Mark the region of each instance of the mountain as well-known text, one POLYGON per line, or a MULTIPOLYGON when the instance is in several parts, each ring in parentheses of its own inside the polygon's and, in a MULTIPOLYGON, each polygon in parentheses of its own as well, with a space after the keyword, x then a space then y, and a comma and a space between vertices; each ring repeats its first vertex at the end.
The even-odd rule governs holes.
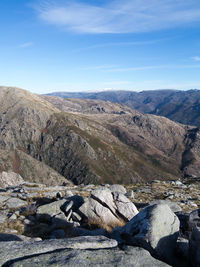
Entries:
POLYGON ((107 91, 95 93, 67 93, 63 92, 53 93, 49 95, 54 95, 67 98, 99 99, 106 101, 110 101, 116 103, 121 103, 145 113, 153 114, 166 117, 174 121, 189 125, 200 126, 200 90, 190 90, 186 91, 172 90, 155 90, 151 91, 134 92, 128 91, 107 91))
POLYGON ((128 184, 156 179, 164 180, 184 176, 200 176, 200 155, 199 151, 200 141, 199 128, 178 124, 166 118, 153 115, 143 114, 124 105, 98 100, 65 99, 54 96, 38 96, 21 89, 16 88, 0 87, 0 171, 13 171, 20 174, 26 180, 30 180, 40 182, 41 178, 43 183, 63 183, 63 178, 76 184, 101 183, 121 183, 128 184))

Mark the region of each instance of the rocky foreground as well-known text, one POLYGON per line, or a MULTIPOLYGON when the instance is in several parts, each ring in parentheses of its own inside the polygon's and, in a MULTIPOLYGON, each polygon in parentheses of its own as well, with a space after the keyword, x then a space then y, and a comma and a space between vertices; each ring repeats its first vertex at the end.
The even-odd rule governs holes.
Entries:
MULTIPOLYGON (((111 266, 200 266, 200 228, 198 228, 200 222, 198 206, 200 201, 199 195, 200 189, 198 180, 170 181, 161 181, 155 180, 150 183, 131 186, 111 185, 104 185, 96 186, 91 184, 86 186, 74 186, 70 185, 54 186, 25 182, 18 175, 18 182, 23 182, 19 185, 14 185, 0 188, 0 266, 111 266)), ((13 176, 13 173, 3 173, 3 177, 13 176)))

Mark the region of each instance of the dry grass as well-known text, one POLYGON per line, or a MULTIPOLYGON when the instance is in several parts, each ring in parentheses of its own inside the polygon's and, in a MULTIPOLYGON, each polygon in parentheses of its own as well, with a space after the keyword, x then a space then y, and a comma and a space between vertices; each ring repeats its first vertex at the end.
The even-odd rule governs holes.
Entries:
POLYGON ((99 218, 98 220, 93 220, 95 219, 87 221, 87 227, 92 230, 93 229, 104 229, 109 232, 113 232, 111 231, 116 227, 121 227, 125 225, 127 223, 121 219, 118 220, 118 222, 115 222, 107 224, 104 222, 99 218))
POLYGON ((12 221, 8 221, 3 224, 0 225, 0 232, 3 233, 7 233, 7 229, 12 229, 13 231, 13 229, 17 231, 17 234, 23 235, 24 234, 24 230, 25 230, 24 226, 20 220, 10 220, 12 221))

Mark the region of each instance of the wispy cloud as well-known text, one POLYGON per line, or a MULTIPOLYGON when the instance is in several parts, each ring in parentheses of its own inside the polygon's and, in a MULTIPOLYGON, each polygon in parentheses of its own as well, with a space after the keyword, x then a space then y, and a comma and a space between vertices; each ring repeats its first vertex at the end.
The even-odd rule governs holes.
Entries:
POLYGON ((120 66, 116 65, 99 65, 97 66, 89 66, 81 68, 83 70, 107 70, 114 69, 120 66))
POLYGON ((192 57, 193 60, 196 61, 200 61, 200 56, 196 56, 192 57))
POLYGON ((79 48, 72 51, 76 52, 83 51, 93 49, 103 48, 110 47, 124 47, 135 46, 148 45, 152 45, 157 43, 160 42, 165 41, 170 39, 167 38, 162 38, 164 39, 159 39, 143 41, 139 41, 125 42, 117 42, 99 43, 89 46, 79 48))
POLYGON ((18 46, 21 48, 27 48, 33 46, 33 42, 25 42, 27 43, 23 43, 18 46))
POLYGON ((166 65, 157 65, 143 66, 131 67, 113 68, 102 69, 102 71, 107 72, 123 72, 140 71, 148 70, 159 69, 199 69, 200 67, 200 65, 190 65, 178 64, 180 65, 172 64, 168 64, 166 65))
POLYGON ((39 0, 42 2, 37 9, 39 13, 39 17, 44 21, 51 24, 60 26, 71 31, 81 33, 93 33, 97 34, 104 33, 121 33, 146 32, 180 26, 200 21, 200 0, 195 0, 186 1, 184 0, 139 0, 107 0, 105 4, 97 5, 99 4, 89 3, 83 0, 76 0, 72 1, 68 0, 54 1, 56 0, 48 1, 39 0))

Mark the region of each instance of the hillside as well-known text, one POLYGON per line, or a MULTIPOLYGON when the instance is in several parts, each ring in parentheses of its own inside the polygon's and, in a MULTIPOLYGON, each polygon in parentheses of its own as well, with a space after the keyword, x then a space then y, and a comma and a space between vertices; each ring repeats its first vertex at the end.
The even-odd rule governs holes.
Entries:
POLYGON ((165 118, 152 115, 145 115, 124 105, 96 100, 89 100, 63 99, 58 97, 38 96, 20 89, 0 87, 0 143, 1 155, 1 169, 5 171, 12 170, 18 173, 25 179, 34 180, 37 173, 43 168, 43 172, 36 182, 49 182, 49 173, 52 168, 58 184, 63 182, 63 176, 76 184, 86 183, 121 183, 128 184, 156 179, 165 180, 185 176, 200 176, 200 156, 198 152, 200 143, 198 128, 178 124, 165 118), (27 178, 28 167, 31 170, 27 178), (5 157, 5 155, 12 155, 12 157, 5 157))
POLYGON ((166 117, 177 122, 189 125, 200 126, 200 90, 190 90, 186 91, 172 90, 155 90, 151 91, 143 91, 138 93, 129 91, 107 91, 95 93, 68 93, 62 92, 53 94, 61 97, 70 98, 96 99, 117 103, 121 103, 145 113, 153 114, 166 117), (184 115, 187 114, 187 116, 184 115))

